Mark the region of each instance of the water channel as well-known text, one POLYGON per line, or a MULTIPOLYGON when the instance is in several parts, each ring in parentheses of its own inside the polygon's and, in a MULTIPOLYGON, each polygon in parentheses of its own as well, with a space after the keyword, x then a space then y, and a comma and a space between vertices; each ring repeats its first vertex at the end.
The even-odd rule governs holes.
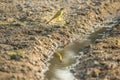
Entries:
POLYGON ((93 32, 95 33, 90 34, 88 38, 84 40, 80 41, 75 41, 71 43, 62 49, 60 49, 56 50, 60 53, 61 53, 61 54, 63 58, 62 63, 60 60, 58 56, 54 55, 53 54, 53 58, 49 61, 50 64, 49 69, 45 74, 45 76, 46 80, 75 80, 75 79, 72 73, 71 73, 69 68, 67 67, 69 67, 73 64, 78 63, 77 58, 77 56, 80 56, 79 52, 85 47, 91 45, 89 44, 94 44, 95 40, 99 40, 104 37, 109 35, 109 30, 116 24, 112 25, 114 24, 110 25, 106 25, 103 29, 102 27, 99 31, 93 32))

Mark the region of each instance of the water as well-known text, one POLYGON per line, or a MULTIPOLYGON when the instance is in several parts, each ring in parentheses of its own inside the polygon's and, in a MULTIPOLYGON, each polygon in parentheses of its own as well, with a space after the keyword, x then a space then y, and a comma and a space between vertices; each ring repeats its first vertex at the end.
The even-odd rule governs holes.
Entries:
POLYGON ((96 38, 99 39, 101 38, 104 33, 102 32, 106 30, 107 29, 101 29, 101 30, 93 34, 90 35, 92 36, 88 37, 90 38, 82 41, 76 41, 70 44, 63 49, 58 49, 58 50, 61 54, 63 57, 63 61, 61 62, 58 56, 54 55, 54 56, 50 62, 48 62, 52 64, 49 66, 49 70, 45 73, 47 80, 73 80, 75 79, 72 73, 71 73, 69 68, 67 68, 73 64, 77 63, 77 61, 76 57, 79 56, 79 53, 82 49, 83 48, 86 46, 90 45, 91 43, 95 42, 96 38), (96 35, 98 34, 103 34, 101 35, 96 35))
POLYGON ((74 79, 74 75, 73 77, 72 73, 70 73, 69 69, 55 69, 55 74, 53 75, 56 75, 49 80, 73 80, 74 79))
POLYGON ((49 80, 74 80, 75 79, 72 73, 71 73, 69 68, 67 67, 69 66, 76 63, 76 56, 80 54, 78 54, 80 50, 81 49, 86 46, 90 44, 90 40, 85 40, 81 42, 80 41, 76 41, 70 44, 63 49, 58 49, 58 51, 62 54, 63 58, 62 63, 59 59, 59 57, 54 55, 54 58, 50 61, 51 65, 49 67, 49 72, 48 70, 45 74, 46 76, 45 77, 49 80))
POLYGON ((110 28, 116 25, 114 22, 114 25, 112 24, 108 26, 107 24, 106 27, 103 28, 96 32, 89 35, 88 39, 81 41, 75 41, 72 43, 71 43, 64 48, 62 49, 58 49, 58 50, 61 54, 63 57, 63 61, 61 62, 58 56, 53 55, 53 57, 50 61, 49 63, 50 63, 49 69, 45 74, 45 78, 47 78, 47 80, 75 80, 75 79, 72 73, 71 73, 69 68, 67 67, 70 67, 72 64, 79 63, 76 57, 79 56, 80 58, 80 54, 79 54, 83 47, 84 48, 86 46, 91 45, 89 44, 93 44, 96 42, 94 41, 100 40, 105 37, 108 36, 109 36, 110 30, 110 28))

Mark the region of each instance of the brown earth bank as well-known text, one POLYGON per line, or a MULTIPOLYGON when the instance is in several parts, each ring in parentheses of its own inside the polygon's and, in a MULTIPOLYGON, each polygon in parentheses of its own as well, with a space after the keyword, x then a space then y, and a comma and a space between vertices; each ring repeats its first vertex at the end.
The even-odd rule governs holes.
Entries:
POLYGON ((106 37, 100 40, 101 41, 96 41, 95 44, 90 45, 89 47, 85 48, 85 52, 84 50, 85 55, 79 59, 80 61, 80 62, 75 68, 75 70, 71 71, 75 73, 75 78, 76 76, 77 80, 120 80, 120 22, 119 24, 113 27, 110 31, 111 31, 109 36, 106 37))
MULTIPOLYGON (((74 40, 79 39, 84 39, 86 36, 100 28, 104 27, 104 24, 108 24, 110 19, 115 18, 113 17, 118 17, 120 12, 120 1, 118 0, 85 0, 87 1, 79 0, 52 0, 54 1, 48 0, 17 0, 0 0, 0 80, 43 80, 43 76, 42 75, 44 71, 44 70, 48 65, 47 66, 47 61, 56 48, 61 47, 69 43, 74 40), (57 22, 53 21, 49 23, 51 24, 46 24, 46 22, 50 20, 51 16, 53 16, 61 7, 65 8, 64 13, 60 22, 57 22), (63 21, 67 22, 66 23, 62 24, 62 22, 63 21)), ((103 75, 104 76, 107 71, 108 70, 105 71, 103 75)), ((98 57, 100 56, 95 55, 98 57)))

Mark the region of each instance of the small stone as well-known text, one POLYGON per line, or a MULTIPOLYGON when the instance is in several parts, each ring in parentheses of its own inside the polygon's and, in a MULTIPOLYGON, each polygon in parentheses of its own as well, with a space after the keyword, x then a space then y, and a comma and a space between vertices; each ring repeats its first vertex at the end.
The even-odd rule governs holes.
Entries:
POLYGON ((101 71, 98 69, 94 69, 93 73, 93 77, 95 77, 99 76, 99 75, 101 71))
POLYGON ((32 40, 36 40, 36 38, 32 36, 28 39, 32 40))

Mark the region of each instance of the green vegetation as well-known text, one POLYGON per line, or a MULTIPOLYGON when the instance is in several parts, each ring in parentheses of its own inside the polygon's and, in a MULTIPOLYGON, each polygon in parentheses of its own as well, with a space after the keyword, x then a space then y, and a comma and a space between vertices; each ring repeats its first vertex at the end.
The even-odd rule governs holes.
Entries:
POLYGON ((6 21, 1 21, 0 19, 0 24, 5 25, 9 23, 6 21))
POLYGON ((11 57, 11 59, 17 60, 21 60, 20 59, 24 53, 23 51, 10 51, 6 53, 11 57))
POLYGON ((10 55, 23 55, 25 53, 22 51, 11 51, 6 54, 10 55))

